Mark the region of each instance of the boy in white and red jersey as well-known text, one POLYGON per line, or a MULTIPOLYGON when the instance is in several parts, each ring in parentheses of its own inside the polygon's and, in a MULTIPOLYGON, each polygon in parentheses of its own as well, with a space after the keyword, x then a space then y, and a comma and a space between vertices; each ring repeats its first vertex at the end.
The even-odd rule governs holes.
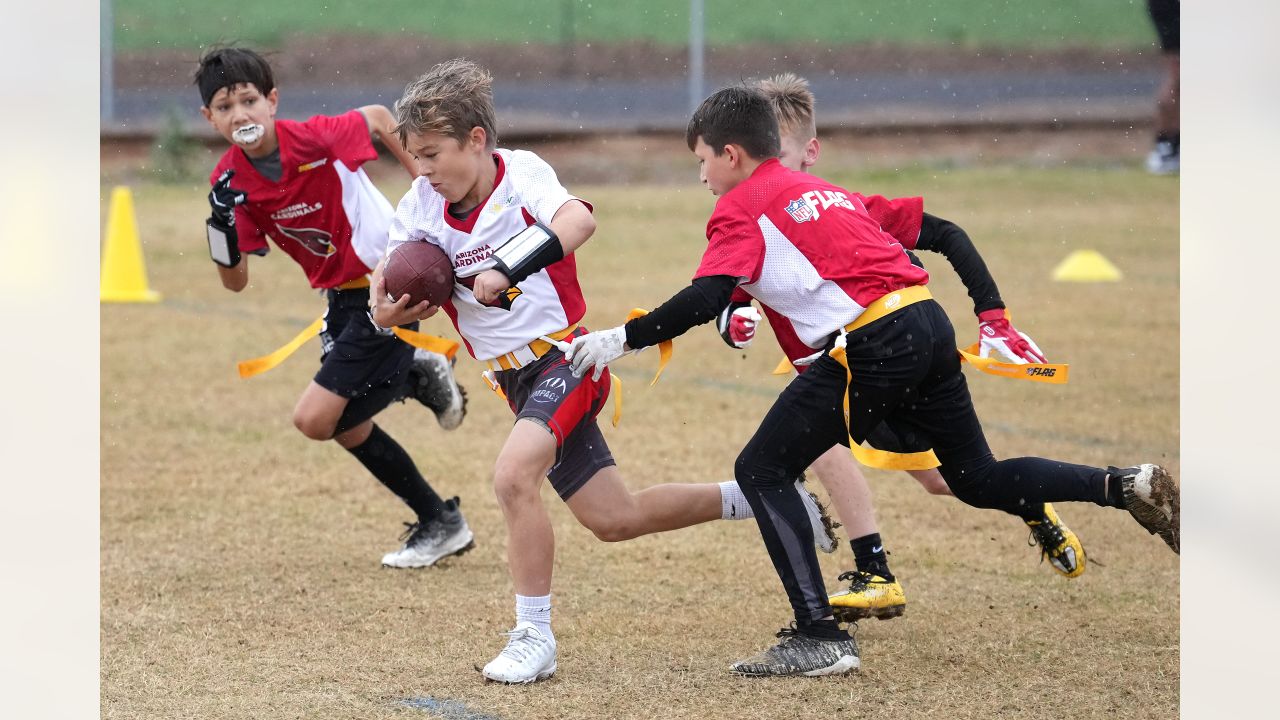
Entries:
MULTIPOLYGON (((902 244, 913 264, 923 266, 911 250, 926 250, 944 255, 969 292, 979 324, 980 356, 998 355, 1011 364, 1042 363, 1046 360, 1033 341, 1010 324, 996 283, 970 237, 956 225, 924 211, 923 197, 889 198, 854 194, 883 230, 902 244)), ((841 447, 834 447, 820 457, 810 469, 828 491, 833 509, 849 536, 857 568, 841 574, 840 579, 849 581, 849 587, 830 596, 837 619, 855 620, 867 617, 890 618, 903 614, 906 604, 905 592, 889 567, 886 546, 878 530, 870 486, 850 453, 841 447)), ((814 110, 815 100, 807 81, 789 72, 754 84, 770 102, 780 125, 780 163, 791 170, 807 172, 817 163, 820 153, 814 110)), ((1086 568, 1087 558, 1078 537, 1060 519, 1050 503, 1020 516, 1053 569, 1067 578, 1079 577, 1086 568)), ((739 288, 716 322, 722 337, 731 347, 742 349, 751 344, 759 318, 746 291, 739 288)), ((922 452, 929 449, 916 434, 899 434, 887 421, 871 429, 867 441, 872 447, 897 453, 922 452)), ((776 338, 798 373, 822 351, 801 342, 788 322, 774 327, 776 338)), ((937 469, 907 471, 931 494, 951 496, 946 483, 937 469)))
MULTIPOLYGON (((451 361, 443 355, 415 349, 388 332, 374 327, 368 315, 369 274, 385 250, 393 210, 360 166, 378 157, 371 138, 390 135, 391 113, 382 105, 370 105, 336 116, 316 116, 304 122, 275 119, 279 96, 269 64, 255 52, 240 48, 216 48, 202 56, 195 78, 203 102, 202 115, 231 144, 211 174, 211 216, 206 223, 210 252, 224 286, 238 293, 248 285, 248 255, 267 255, 269 238, 301 266, 312 287, 324 292, 329 303, 321 333, 322 366, 298 401, 293 418, 296 426, 308 439, 335 440, 416 513, 400 548, 382 557, 388 567, 423 567, 473 546, 473 536, 457 507, 458 499, 443 500, 424 479, 405 450, 371 419, 392 402, 412 395, 432 409, 445 429, 455 429, 465 415, 465 397, 453 379, 451 361)), ((412 163, 397 143, 385 143, 412 175, 412 163)))
MULTIPOLYGON (((527 683, 550 677, 556 670, 557 648, 550 621, 554 535, 538 490, 546 477, 577 519, 604 541, 619 541, 718 519, 746 519, 751 512, 737 483, 665 484, 632 494, 624 485, 595 418, 608 399, 612 378, 606 371, 589 378, 574 377, 563 353, 564 341, 587 331, 578 324, 586 310, 573 254, 596 230, 590 204, 568 193, 548 164, 531 152, 497 149, 490 73, 467 60, 456 60, 440 64, 408 86, 396 107, 397 131, 421 174, 399 204, 391 231, 391 248, 402 242, 429 242, 442 248, 452 259, 458 283, 444 307, 472 355, 487 364, 493 381, 517 419, 496 461, 493 486, 508 529, 508 562, 514 585, 516 623, 506 647, 482 671, 486 678, 505 683, 527 683)), ((407 295, 388 299, 380 265, 374 276, 374 321, 383 326, 427 318, 439 310, 425 302, 409 307, 407 295)), ((824 527, 812 497, 792 485, 784 491, 795 497, 795 508, 808 519, 810 542, 824 527)))
POLYGON ((1143 527, 1179 551, 1179 489, 1165 470, 1155 465, 1101 469, 1030 457, 996 461, 987 444, 968 393, 951 323, 925 287, 929 274, 911 263, 899 240, 882 230, 857 194, 779 164, 779 125, 767 98, 756 89, 731 86, 712 95, 694 112, 685 137, 700 164, 702 179, 720 199, 707 226, 708 245, 692 284, 653 312, 618 327, 575 337, 568 354, 576 376, 597 373, 627 352, 673 338, 716 317, 739 286, 763 305, 773 327, 790 327, 798 341, 823 353, 784 389, 736 461, 735 474, 752 507, 768 551, 793 607, 796 626, 782 630, 779 644, 731 668, 744 675, 821 675, 847 672, 860 666, 856 643, 835 621, 804 516, 794 493, 779 492, 833 445, 863 442, 872 428, 887 420, 897 429, 923 436, 941 461, 940 471, 953 493, 966 504, 1018 513, 1020 508, 1058 501, 1081 501, 1127 509, 1143 527))

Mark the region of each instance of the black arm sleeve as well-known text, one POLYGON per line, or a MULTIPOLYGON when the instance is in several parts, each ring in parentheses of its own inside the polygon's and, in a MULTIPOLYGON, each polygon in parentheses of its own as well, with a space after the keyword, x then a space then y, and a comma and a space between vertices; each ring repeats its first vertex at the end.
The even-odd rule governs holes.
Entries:
POLYGON ((655 310, 646 315, 627 322, 625 326, 627 345, 633 349, 643 348, 681 335, 693 327, 713 320, 728 303, 737 284, 737 278, 723 275, 698 278, 655 310))
POLYGON ((1005 307, 995 282, 978 251, 965 231, 949 221, 924 213, 916 249, 933 251, 944 255, 957 273, 973 301, 975 315, 987 310, 1005 307))

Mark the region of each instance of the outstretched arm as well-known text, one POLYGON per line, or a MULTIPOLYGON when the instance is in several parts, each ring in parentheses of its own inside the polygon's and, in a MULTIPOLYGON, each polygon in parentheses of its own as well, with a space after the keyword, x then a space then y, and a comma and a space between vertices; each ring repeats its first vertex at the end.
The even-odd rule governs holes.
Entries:
POLYGON ((949 221, 924 213, 916 248, 938 252, 945 256, 960 277, 974 303, 974 310, 979 320, 979 344, 981 357, 987 357, 995 353, 1014 363, 1043 363, 1047 359, 1029 336, 1017 330, 1008 319, 1005 307, 995 282, 981 256, 965 231, 949 221))
POLYGON ((919 236, 915 249, 933 251, 944 255, 956 271, 974 304, 975 315, 994 309, 1003 309, 1005 305, 1000 296, 998 288, 983 259, 965 230, 949 221, 924 212, 919 236))
POLYGON ((580 377, 594 367, 593 379, 598 379, 608 365, 630 350, 636 350, 677 337, 693 327, 711 321, 728 303, 739 279, 731 276, 717 275, 696 278, 693 282, 651 313, 629 321, 624 325, 608 330, 593 332, 575 338, 566 356, 572 365, 575 376, 580 377))
POLYGON ((359 111, 364 115, 370 131, 371 136, 379 140, 386 149, 396 158, 409 174, 412 179, 418 177, 419 173, 412 157, 402 145, 398 135, 394 132, 395 120, 388 108, 382 105, 375 104, 361 107, 359 111))

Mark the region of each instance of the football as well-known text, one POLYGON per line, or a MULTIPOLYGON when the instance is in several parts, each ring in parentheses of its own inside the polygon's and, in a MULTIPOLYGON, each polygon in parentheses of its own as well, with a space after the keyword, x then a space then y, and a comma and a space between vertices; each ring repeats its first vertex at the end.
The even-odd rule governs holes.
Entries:
POLYGON ((414 305, 428 299, 432 305, 442 305, 450 298, 454 288, 455 278, 452 264, 447 254, 439 246, 423 241, 410 241, 397 246, 388 257, 383 273, 387 293, 393 301, 405 294, 410 296, 409 305, 414 305))

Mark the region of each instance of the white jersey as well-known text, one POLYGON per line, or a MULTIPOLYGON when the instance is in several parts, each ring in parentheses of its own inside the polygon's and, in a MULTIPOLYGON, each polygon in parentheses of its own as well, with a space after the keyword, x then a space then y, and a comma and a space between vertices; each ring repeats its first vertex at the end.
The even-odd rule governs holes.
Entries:
MULTIPOLYGON (((441 247, 452 260, 455 273, 465 273, 467 268, 488 258, 496 247, 537 221, 549 226, 560 206, 577 199, 560 184, 553 169, 533 152, 499 149, 493 154, 498 168, 493 192, 463 220, 449 214, 449 203, 423 178, 417 178, 399 204, 389 231, 388 253, 405 241, 425 241, 441 247)), ((529 276, 490 307, 477 302, 469 285, 472 278, 458 278, 450 301, 444 307, 474 358, 490 360, 529 344, 540 336, 556 332, 580 320, 587 309, 577 280, 575 258, 571 255, 529 276)))

